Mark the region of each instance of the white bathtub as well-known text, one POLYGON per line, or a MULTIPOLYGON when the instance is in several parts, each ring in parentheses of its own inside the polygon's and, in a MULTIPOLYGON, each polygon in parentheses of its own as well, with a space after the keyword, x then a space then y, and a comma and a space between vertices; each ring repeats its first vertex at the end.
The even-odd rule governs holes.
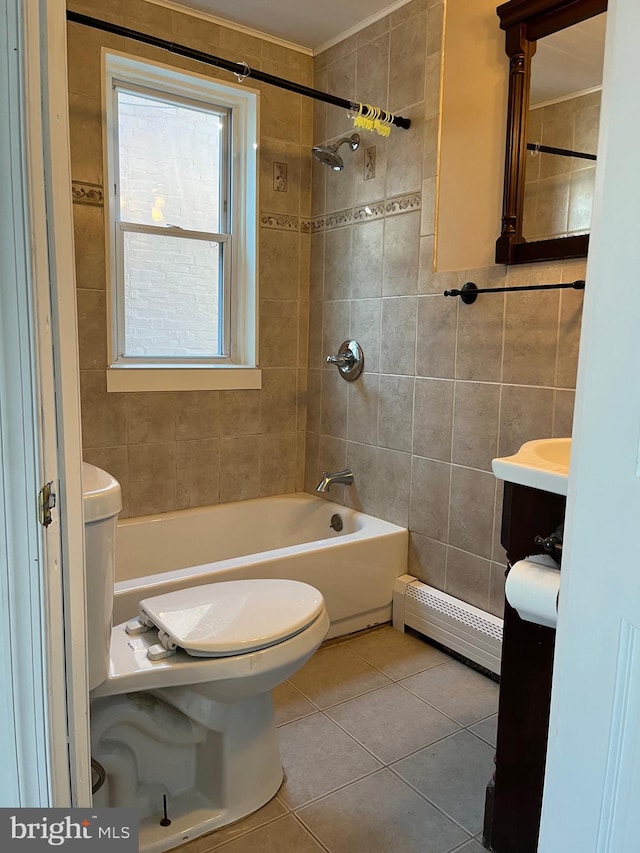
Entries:
POLYGON ((391 619, 392 588, 396 577, 407 572, 408 531, 401 527, 303 493, 231 503, 119 521, 116 544, 116 578, 114 600, 114 624, 136 616, 139 599, 177 589, 225 580, 255 578, 283 578, 307 582, 322 591, 332 623, 328 637, 341 636, 391 619), (344 529, 339 533, 330 528, 331 515, 340 514, 344 529))

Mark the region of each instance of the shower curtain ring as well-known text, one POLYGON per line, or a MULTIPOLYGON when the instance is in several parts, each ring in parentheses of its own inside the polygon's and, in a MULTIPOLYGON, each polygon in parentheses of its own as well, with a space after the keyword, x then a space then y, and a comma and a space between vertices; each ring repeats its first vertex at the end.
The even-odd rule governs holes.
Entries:
POLYGON ((251 68, 246 61, 242 61, 236 64, 242 65, 244 73, 238 72, 233 72, 237 79, 239 83, 242 83, 246 78, 250 76, 251 72, 251 68))

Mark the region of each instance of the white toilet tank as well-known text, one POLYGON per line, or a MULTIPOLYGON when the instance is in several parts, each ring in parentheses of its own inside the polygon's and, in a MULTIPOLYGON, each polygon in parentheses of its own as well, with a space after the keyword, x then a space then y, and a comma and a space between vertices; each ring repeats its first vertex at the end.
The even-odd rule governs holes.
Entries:
POLYGON ((112 623, 116 527, 118 515, 122 507, 120 485, 114 477, 96 466, 83 462, 82 471, 85 538, 86 594, 87 611, 86 615, 89 659, 89 688, 93 689, 104 681, 108 676, 110 642, 112 623))

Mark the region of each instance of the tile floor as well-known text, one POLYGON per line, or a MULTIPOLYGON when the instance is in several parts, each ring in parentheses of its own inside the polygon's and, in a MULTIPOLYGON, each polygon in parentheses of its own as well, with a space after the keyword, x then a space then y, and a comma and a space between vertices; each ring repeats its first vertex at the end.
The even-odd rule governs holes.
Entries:
POLYGON ((179 847, 180 853, 317 853, 479 853, 485 786, 492 775, 499 685, 414 636, 398 632, 389 626, 327 644, 290 680, 274 692, 285 778, 277 797, 249 818, 179 847))

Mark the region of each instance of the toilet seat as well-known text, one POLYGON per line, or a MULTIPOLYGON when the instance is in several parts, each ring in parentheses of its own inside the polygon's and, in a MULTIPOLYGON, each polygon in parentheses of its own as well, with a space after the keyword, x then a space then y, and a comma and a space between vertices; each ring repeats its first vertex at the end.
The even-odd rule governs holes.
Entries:
POLYGON ((259 579, 222 582, 184 589, 142 600, 139 604, 141 625, 157 628, 161 643, 168 651, 179 647, 194 657, 224 657, 257 651, 284 641, 308 627, 318 616, 324 607, 324 599, 319 591, 306 583, 279 579, 259 579))

